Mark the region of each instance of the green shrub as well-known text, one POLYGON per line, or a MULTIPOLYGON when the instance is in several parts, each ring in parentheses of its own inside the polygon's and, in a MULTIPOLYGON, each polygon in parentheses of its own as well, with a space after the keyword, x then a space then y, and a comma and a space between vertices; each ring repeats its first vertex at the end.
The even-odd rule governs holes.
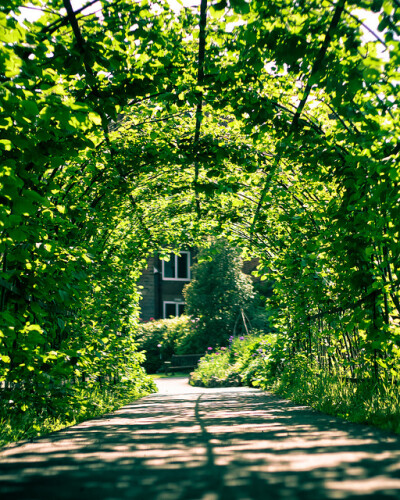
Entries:
POLYGON ((223 347, 213 352, 211 351, 201 359, 195 371, 191 374, 190 379, 191 385, 209 387, 215 387, 235 385, 240 385, 240 380, 234 368, 230 362, 230 351, 223 347))
POLYGON ((198 349, 204 350, 209 346, 214 347, 227 343, 229 337, 233 332, 244 328, 242 315, 255 305, 255 293, 251 278, 242 272, 242 261, 239 249, 230 247, 223 241, 216 241, 210 248, 202 250, 199 255, 199 262, 193 268, 194 279, 185 287, 184 292, 187 313, 198 320, 198 334, 196 338, 198 349))
POLYGON ((237 337, 230 337, 228 347, 223 347, 213 350, 211 346, 207 349, 211 352, 205 356, 200 362, 195 371, 191 374, 190 381, 191 385, 198 385, 208 387, 238 385, 257 385, 258 380, 264 380, 270 377, 272 372, 275 361, 271 353, 276 340, 274 334, 260 334, 260 332, 254 332, 249 335, 237 337))
POLYGON ((161 369, 165 360, 169 360, 173 354, 178 354, 197 353, 199 348, 196 339, 196 330, 197 322, 186 316, 182 316, 174 318, 155 320, 140 324, 137 333, 137 337, 138 349, 145 351, 146 360, 143 365, 148 373, 155 373, 161 369))

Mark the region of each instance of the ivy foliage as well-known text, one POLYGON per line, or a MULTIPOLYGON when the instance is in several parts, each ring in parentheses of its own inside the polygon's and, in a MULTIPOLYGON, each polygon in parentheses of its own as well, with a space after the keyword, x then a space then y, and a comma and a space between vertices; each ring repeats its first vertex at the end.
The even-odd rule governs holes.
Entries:
POLYGON ((302 350, 327 369, 334 364, 354 376, 397 376, 400 337, 399 252, 399 44, 400 7, 397 0, 270 0, 202 0, 200 7, 173 11, 165 0, 120 0, 95 2, 96 14, 83 7, 74 12, 69 0, 33 1, 28 7, 43 14, 34 22, 21 15, 24 0, 4 0, 0 7, 0 124, 1 128, 0 215, 0 332, 1 380, 35 387, 74 377, 105 377, 137 361, 132 334, 137 316, 137 292, 134 282, 147 255, 201 243, 207 237, 222 234, 235 245, 260 258, 259 275, 274 280, 274 295, 269 302, 288 357, 302 350), (365 41, 362 12, 376 16, 379 28, 365 41))

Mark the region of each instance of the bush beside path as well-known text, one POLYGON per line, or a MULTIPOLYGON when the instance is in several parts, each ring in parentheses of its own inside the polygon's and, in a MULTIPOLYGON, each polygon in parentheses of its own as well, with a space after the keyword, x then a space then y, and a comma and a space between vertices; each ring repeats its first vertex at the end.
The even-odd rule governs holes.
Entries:
POLYGON ((154 500, 213 499, 246 500, 271 498, 276 499, 400 499, 400 479, 398 466, 400 458, 400 437, 373 428, 348 423, 293 403, 257 389, 244 387, 209 389, 189 386, 186 378, 157 380, 159 392, 136 401, 111 414, 63 430, 30 443, 25 442, 6 447, 0 453, 0 495, 2 499, 36 500, 51 499, 149 499, 154 500))

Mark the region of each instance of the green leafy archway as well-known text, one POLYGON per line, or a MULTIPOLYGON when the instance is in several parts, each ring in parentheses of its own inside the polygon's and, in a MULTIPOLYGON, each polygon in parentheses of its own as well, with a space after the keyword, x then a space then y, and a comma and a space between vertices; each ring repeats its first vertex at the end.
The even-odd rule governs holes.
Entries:
POLYGON ((36 1, 28 8, 44 12, 34 24, 19 17, 24 2, 6 1, 0 9, 1 44, 1 234, 0 249, 2 261, 0 284, 2 378, 7 381, 64 377, 83 372, 99 374, 123 365, 132 349, 131 329, 137 317, 137 292, 134 282, 147 255, 201 242, 208 235, 223 235, 261 258, 260 275, 274 279, 276 291, 269 307, 276 309, 276 325, 291 353, 301 349, 322 363, 343 365, 350 373, 396 373, 399 336, 399 110, 399 0, 349 1, 298 0, 201 2, 200 10, 185 8, 176 13, 166 2, 121 0, 92 2, 98 13, 88 15, 85 6, 74 12, 69 1, 36 1), (363 12, 373 13, 379 24, 375 34, 360 21, 363 12))

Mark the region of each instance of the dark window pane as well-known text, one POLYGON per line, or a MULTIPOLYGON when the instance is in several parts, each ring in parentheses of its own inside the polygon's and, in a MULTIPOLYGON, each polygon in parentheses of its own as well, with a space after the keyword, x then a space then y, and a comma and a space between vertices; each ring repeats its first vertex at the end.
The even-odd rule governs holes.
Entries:
POLYGON ((170 261, 164 261, 164 277, 167 278, 175 278, 175 256, 176 255, 172 254, 170 256, 170 261))
POLYGON ((177 259, 178 261, 178 276, 176 277, 183 279, 187 279, 188 277, 188 254, 184 253, 177 259))
POLYGON ((169 318, 171 316, 176 316, 176 304, 174 303, 169 303, 165 304, 165 318, 169 318))
POLYGON ((185 306, 183 303, 179 303, 178 306, 178 316, 182 315, 184 314, 184 310, 185 306))

